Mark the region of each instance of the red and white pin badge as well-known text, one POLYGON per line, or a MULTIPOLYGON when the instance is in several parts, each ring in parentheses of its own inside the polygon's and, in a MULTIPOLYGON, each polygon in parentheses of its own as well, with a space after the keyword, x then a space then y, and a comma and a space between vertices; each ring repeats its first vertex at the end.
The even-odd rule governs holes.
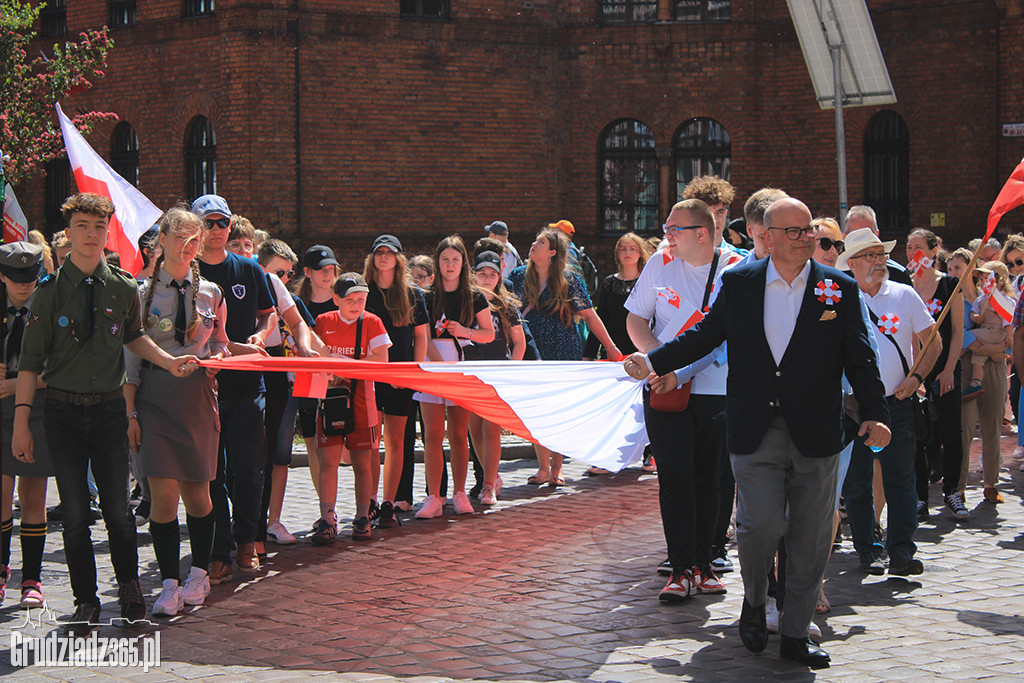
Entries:
POLYGON ((900 326, 900 319, 898 315, 892 313, 888 313, 881 316, 878 321, 878 328, 883 334, 894 335, 898 330, 900 326))
POLYGON ((814 292, 820 302, 830 305, 837 303, 842 297, 842 293, 838 285, 832 279, 825 279, 816 284, 814 292))

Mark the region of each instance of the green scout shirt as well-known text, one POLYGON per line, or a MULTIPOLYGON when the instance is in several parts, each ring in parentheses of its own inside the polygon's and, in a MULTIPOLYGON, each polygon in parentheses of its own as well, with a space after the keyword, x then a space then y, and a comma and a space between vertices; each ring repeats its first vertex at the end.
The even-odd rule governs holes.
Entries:
POLYGON ((123 346, 143 336, 137 284, 129 274, 102 261, 93 274, 93 331, 87 339, 86 276, 68 258, 60 269, 41 281, 30 303, 30 312, 23 340, 19 369, 40 373, 48 386, 72 393, 107 393, 119 388, 125 383, 125 362, 123 346))

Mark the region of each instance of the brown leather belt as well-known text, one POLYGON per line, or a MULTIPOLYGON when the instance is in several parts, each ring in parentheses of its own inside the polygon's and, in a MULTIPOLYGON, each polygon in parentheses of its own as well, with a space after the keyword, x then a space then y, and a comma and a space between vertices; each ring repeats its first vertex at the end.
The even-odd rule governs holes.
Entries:
POLYGON ((46 390, 47 394, 47 398, 57 401, 79 406, 87 406, 96 405, 124 397, 122 388, 106 393, 89 393, 83 394, 68 392, 48 387, 46 390))

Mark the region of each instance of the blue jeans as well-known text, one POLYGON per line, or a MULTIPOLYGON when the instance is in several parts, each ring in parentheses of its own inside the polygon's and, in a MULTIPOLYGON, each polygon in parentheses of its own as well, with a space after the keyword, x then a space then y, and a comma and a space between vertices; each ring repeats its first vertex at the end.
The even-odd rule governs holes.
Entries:
POLYGON ((126 406, 123 398, 88 406, 78 406, 47 398, 45 402, 44 425, 63 512, 63 539, 66 559, 76 606, 85 603, 98 603, 96 565, 90 530, 90 496, 87 476, 91 465, 99 495, 99 502, 108 535, 111 560, 118 583, 122 583, 138 578, 138 562, 136 526, 129 507, 127 486, 129 470, 126 406))
POLYGON ((211 559, 229 563, 233 543, 251 543, 255 541, 261 506, 267 445, 264 423, 265 395, 260 392, 241 398, 220 398, 219 403, 221 430, 217 477, 210 485, 213 507, 216 519, 216 532, 211 559), (227 503, 230 495, 231 512, 227 503))
POLYGON ((873 464, 876 456, 881 465, 888 519, 886 546, 889 555, 907 554, 912 557, 917 550, 912 538, 917 527, 916 507, 917 502, 915 466, 916 448, 916 433, 913 401, 909 400, 889 401, 891 441, 884 450, 876 454, 864 445, 863 436, 856 439, 843 490, 845 504, 856 551, 860 553, 871 551, 878 552, 881 547, 873 536, 874 512, 872 484, 873 476, 873 464))

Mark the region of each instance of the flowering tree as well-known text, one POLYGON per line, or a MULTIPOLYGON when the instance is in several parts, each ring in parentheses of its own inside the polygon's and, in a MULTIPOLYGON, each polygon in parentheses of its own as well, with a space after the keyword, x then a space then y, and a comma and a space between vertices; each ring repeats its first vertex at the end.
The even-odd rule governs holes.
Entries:
MULTIPOLYGON (((107 51, 112 45, 105 28, 81 33, 77 41, 54 46, 50 57, 42 54, 29 61, 26 49, 35 36, 34 23, 43 5, 33 7, 22 0, 0 0, 0 125, 0 150, 9 157, 3 163, 3 173, 9 182, 15 184, 40 173, 47 162, 64 154, 63 140, 59 128, 55 123, 54 103, 90 88, 95 80, 103 77, 107 51)), ((72 122, 84 133, 88 133, 98 121, 118 118, 112 113, 91 112, 74 116, 72 122)))

